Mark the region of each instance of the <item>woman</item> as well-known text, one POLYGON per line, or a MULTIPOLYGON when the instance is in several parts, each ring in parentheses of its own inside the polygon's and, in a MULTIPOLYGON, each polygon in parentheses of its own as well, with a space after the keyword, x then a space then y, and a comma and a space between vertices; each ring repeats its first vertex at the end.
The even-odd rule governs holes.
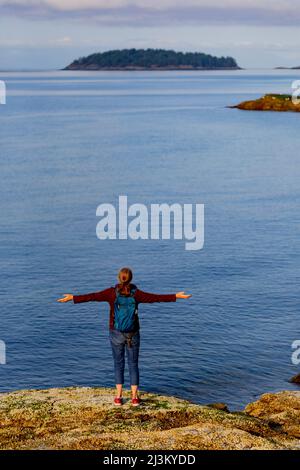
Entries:
POLYGON ((133 406, 137 406, 141 403, 138 396, 139 376, 139 371, 138 364, 140 340, 139 330, 138 307, 139 303, 170 302, 175 302, 177 298, 184 299, 188 299, 192 295, 187 295, 183 292, 179 292, 175 294, 163 295, 152 294, 141 291, 135 285, 131 283, 133 277, 132 272, 129 268, 122 268, 118 274, 119 283, 114 287, 109 288, 99 292, 82 295, 63 294, 65 295, 57 301, 63 303, 71 301, 78 303, 93 301, 105 301, 109 303, 110 309, 109 329, 110 339, 114 361, 115 379, 117 394, 114 400, 115 405, 122 406, 122 390, 124 382, 125 354, 126 348, 130 378, 132 398, 131 402, 133 406))

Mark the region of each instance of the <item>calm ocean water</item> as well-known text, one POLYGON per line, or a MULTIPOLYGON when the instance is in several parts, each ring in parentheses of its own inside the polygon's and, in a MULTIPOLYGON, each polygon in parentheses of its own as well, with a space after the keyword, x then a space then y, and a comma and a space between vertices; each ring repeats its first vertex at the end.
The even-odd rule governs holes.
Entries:
POLYGON ((300 338, 299 305, 299 176, 300 118, 297 114, 244 112, 225 108, 231 104, 269 92, 290 92, 292 80, 300 78, 297 71, 240 71, 236 72, 86 72, 0 73, 0 79, 5 80, 8 92, 7 104, 0 107, 1 200, 0 244, 1 334, 7 346, 7 365, 0 365, 0 391, 78 385, 113 386, 112 360, 108 337, 108 304, 92 303, 79 305, 55 303, 63 293, 87 293, 113 285, 118 268, 127 264, 133 268, 137 285, 145 291, 165 293, 185 290, 193 294, 192 299, 171 304, 142 305, 140 309, 142 345, 141 352, 141 389, 180 396, 199 403, 223 401, 238 410, 264 392, 297 388, 287 380, 300 369, 291 362, 291 342, 300 338), (117 203, 118 194, 127 194, 129 203, 205 203, 205 245, 202 251, 185 251, 183 241, 101 241, 96 238, 96 207, 103 202, 117 203))

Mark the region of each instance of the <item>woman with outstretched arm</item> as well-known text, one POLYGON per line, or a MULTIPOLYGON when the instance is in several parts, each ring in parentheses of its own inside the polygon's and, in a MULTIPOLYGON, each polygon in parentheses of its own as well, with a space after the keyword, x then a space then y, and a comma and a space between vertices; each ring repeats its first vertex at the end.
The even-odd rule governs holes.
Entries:
POLYGON ((114 362, 115 379, 117 394, 114 400, 114 404, 119 406, 123 404, 122 399, 122 392, 124 381, 125 357, 125 349, 127 353, 128 363, 130 378, 132 398, 131 402, 133 406, 137 406, 141 403, 138 395, 139 377, 139 369, 138 364, 140 340, 138 312, 138 304, 143 303, 166 302, 174 302, 178 299, 187 299, 191 297, 183 292, 179 292, 175 294, 160 295, 143 292, 131 283, 133 277, 132 272, 129 268, 122 268, 118 274, 119 283, 114 287, 109 288, 99 292, 82 295, 63 294, 65 295, 57 301, 62 303, 73 301, 75 304, 89 301, 108 302, 110 306, 109 329, 109 333, 114 362))

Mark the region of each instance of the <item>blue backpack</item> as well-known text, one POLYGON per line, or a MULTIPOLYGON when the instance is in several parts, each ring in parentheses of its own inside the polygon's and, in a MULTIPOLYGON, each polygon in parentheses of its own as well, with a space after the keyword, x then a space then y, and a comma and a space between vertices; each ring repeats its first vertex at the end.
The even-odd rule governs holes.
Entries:
POLYGON ((114 305, 114 328, 119 331, 124 332, 130 332, 134 330, 136 325, 137 305, 134 296, 137 288, 132 288, 129 296, 121 295, 116 287, 116 297, 114 305))

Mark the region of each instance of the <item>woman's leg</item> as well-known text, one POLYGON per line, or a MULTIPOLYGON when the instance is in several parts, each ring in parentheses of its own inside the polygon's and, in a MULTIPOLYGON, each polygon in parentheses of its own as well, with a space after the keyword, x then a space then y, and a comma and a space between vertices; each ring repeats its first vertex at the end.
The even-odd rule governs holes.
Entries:
POLYGON ((122 392, 123 386, 122 382, 121 384, 116 383, 116 392, 117 392, 116 396, 117 398, 121 398, 122 396, 122 392))
POLYGON ((134 399, 138 397, 138 386, 136 385, 131 385, 131 391, 132 399, 134 399))
POLYGON ((130 377, 130 381, 132 394, 132 398, 137 398, 137 394, 139 383, 139 370, 138 363, 139 355, 140 339, 140 335, 138 331, 132 338, 131 343, 131 348, 126 344, 127 357, 130 377))
POLYGON ((122 387, 124 383, 124 379, 125 357, 125 343, 123 335, 117 331, 110 331, 110 339, 114 361, 115 381, 117 392, 117 396, 119 399, 122 395, 122 387))

